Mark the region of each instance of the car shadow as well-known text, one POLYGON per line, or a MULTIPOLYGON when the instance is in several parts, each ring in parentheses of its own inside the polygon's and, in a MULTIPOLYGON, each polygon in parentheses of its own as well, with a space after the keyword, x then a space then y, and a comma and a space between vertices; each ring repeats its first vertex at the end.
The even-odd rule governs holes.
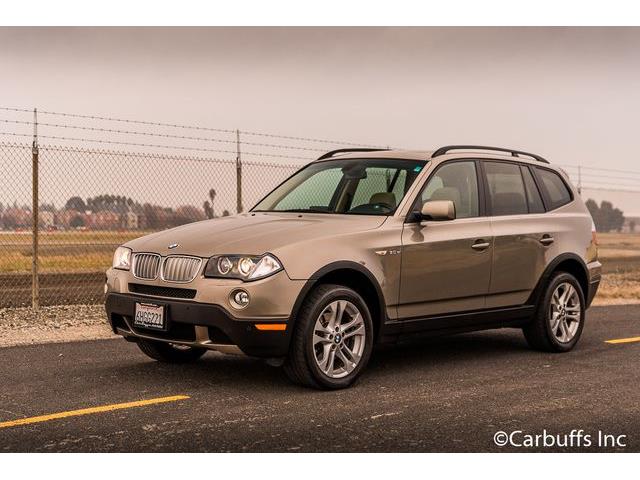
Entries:
MULTIPOLYGON (((484 363, 504 362, 504 356, 516 358, 532 354, 518 330, 480 332, 417 340, 390 345, 379 346, 375 348, 365 374, 368 383, 380 384, 385 382, 385 377, 390 371, 395 377, 411 370, 424 374, 435 368, 454 365, 467 372, 471 368, 478 368, 484 363)), ((127 346, 135 351, 134 356, 124 365, 120 364, 110 370, 119 378, 137 385, 143 383, 149 386, 179 385, 182 390, 193 391, 213 388, 241 394, 246 391, 255 394, 262 390, 272 392, 274 387, 289 393, 301 389, 288 381, 282 369, 273 367, 258 359, 237 355, 224 355, 214 352, 208 353, 197 362, 185 364, 169 364, 152 361, 140 353, 134 344, 127 346)))

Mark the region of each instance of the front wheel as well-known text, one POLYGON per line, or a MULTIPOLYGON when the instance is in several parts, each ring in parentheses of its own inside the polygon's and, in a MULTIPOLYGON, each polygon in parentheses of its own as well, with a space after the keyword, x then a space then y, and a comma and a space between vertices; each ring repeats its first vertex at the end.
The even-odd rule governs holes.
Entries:
POLYGON ((570 350, 575 346, 579 339, 583 329, 585 317, 585 300, 582 288, 574 276, 565 272, 559 272, 550 279, 532 322, 523 328, 524 335, 529 345, 535 349, 552 352, 565 352, 570 350))
POLYGON ((329 389, 345 388, 354 383, 369 360, 373 344, 373 324, 367 305, 358 293, 346 287, 337 285, 321 285, 312 291, 304 303, 297 318, 289 353, 284 366, 285 371, 291 380, 302 385, 316 388, 329 389))
POLYGON ((151 358, 158 361, 168 363, 185 363, 192 362, 199 359, 207 350, 203 348, 200 348, 176 345, 165 342, 142 339, 138 339, 137 344, 141 351, 151 358))

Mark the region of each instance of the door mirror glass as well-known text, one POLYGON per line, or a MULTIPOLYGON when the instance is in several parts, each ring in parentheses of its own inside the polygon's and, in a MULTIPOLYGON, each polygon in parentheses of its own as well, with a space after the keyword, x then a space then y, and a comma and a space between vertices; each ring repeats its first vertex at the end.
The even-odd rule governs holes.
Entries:
POLYGON ((424 203, 421 212, 423 219, 440 221, 443 220, 454 220, 456 217, 455 203, 450 200, 434 200, 432 201, 428 201, 424 203))

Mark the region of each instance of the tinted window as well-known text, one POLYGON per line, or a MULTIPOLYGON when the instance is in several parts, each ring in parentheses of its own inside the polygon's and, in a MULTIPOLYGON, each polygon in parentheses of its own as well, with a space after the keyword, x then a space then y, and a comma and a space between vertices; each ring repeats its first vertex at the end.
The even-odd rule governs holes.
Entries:
POLYGON ((528 210, 524 184, 519 165, 515 164, 498 162, 485 162, 484 164, 489 190, 489 197, 492 215, 497 216, 506 215, 527 214, 528 210))
POLYGON ((557 173, 549 170, 536 167, 538 177, 540 178, 543 187, 546 192, 550 205, 550 209, 554 209, 571 202, 571 194, 564 182, 557 173))
POLYGON ((466 218, 478 216, 479 212, 478 188, 475 162, 471 161, 447 163, 440 167, 430 179, 424 189, 421 195, 422 204, 418 207, 420 208, 424 202, 432 200, 449 200, 453 201, 455 205, 457 218, 466 218))
POLYGON ((542 199, 539 191, 535 183, 533 176, 530 171, 527 167, 522 167, 522 171, 529 209, 529 213, 542 213, 545 211, 542 199))

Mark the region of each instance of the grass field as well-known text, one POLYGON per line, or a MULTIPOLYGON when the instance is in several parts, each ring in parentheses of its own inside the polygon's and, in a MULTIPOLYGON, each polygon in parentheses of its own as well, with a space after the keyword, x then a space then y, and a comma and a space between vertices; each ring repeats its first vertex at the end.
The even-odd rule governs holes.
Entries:
MULTIPOLYGON (((149 233, 144 231, 126 232, 117 232, 73 231, 71 232, 44 232, 40 234, 39 247, 40 252, 39 265, 40 271, 44 273, 58 273, 99 271, 104 272, 111 264, 113 252, 117 246, 127 241, 149 233)), ((32 249, 30 232, 0 232, 0 273, 13 273, 30 272, 32 259, 31 254, 32 249)))
MULTIPOLYGON (((80 273, 91 272, 102 273, 110 266, 113 252, 118 245, 149 232, 75 232, 43 232, 40 237, 40 272, 45 273, 80 273)), ((620 303, 631 301, 640 302, 640 234, 630 234, 602 233, 598 235, 600 259, 603 265, 603 278, 595 304, 620 303)), ((0 232, 0 274, 28 274, 31 269, 31 239, 30 232, 12 233, 0 232)))
POLYGON ((625 303, 629 301, 640 302, 640 234, 599 233, 598 237, 600 261, 603 265, 603 278, 594 304, 625 303))

